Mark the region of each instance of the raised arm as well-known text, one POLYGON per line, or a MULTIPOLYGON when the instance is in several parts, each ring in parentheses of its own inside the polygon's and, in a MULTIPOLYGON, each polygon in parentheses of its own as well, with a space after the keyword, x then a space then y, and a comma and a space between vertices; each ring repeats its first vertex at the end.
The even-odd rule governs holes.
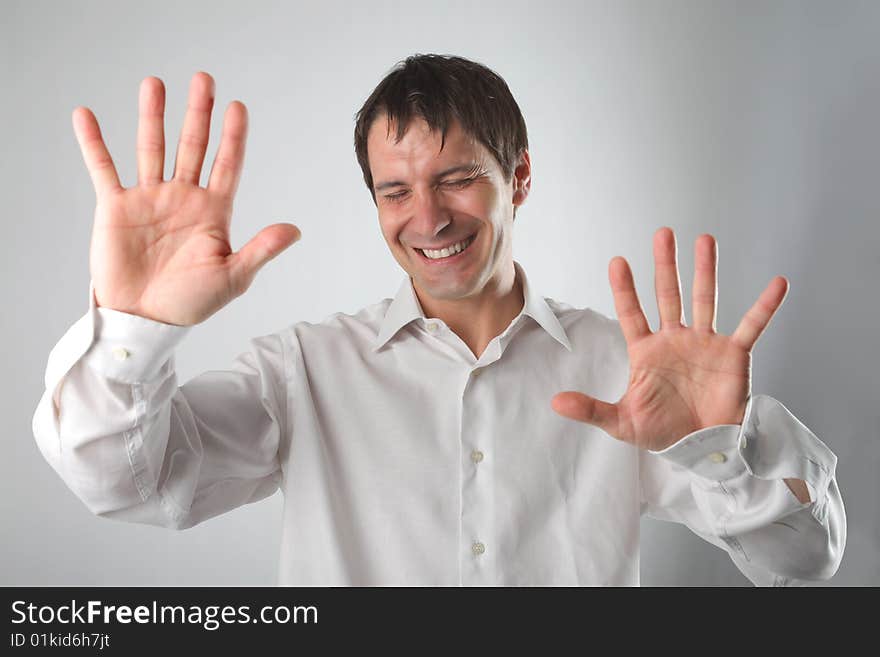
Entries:
POLYGON ((207 73, 197 73, 193 78, 172 179, 164 181, 164 88, 160 80, 150 77, 141 82, 137 144, 138 184, 123 189, 93 113, 82 106, 73 112, 74 129, 95 189, 97 200, 90 255, 92 285, 89 310, 65 335, 50 353, 45 379, 46 387, 33 418, 33 431, 42 454, 89 509, 102 516, 182 528, 274 492, 281 477, 278 455, 280 437, 284 434, 284 346, 281 334, 257 338, 228 371, 207 372, 179 387, 174 368, 173 351, 192 325, 202 321, 247 289, 258 269, 300 237, 292 223, 267 226, 236 252, 228 243, 232 204, 242 170, 248 117, 242 103, 231 102, 224 120, 223 135, 206 188, 198 186, 208 140, 215 82, 207 73))
POLYGON ((574 390, 554 395, 551 407, 565 417, 598 426, 610 436, 641 448, 644 510, 657 517, 681 521, 702 536, 727 548, 736 563, 756 582, 777 581, 827 579, 837 570, 845 543, 845 514, 835 478, 836 456, 775 399, 751 393, 752 350, 781 305, 790 285, 781 275, 772 279, 729 337, 716 331, 717 289, 717 244, 711 235, 702 235, 696 242, 691 326, 685 325, 674 233, 663 227, 654 236, 655 286, 660 322, 658 331, 651 331, 635 289, 632 273, 624 257, 613 258, 608 268, 617 313, 630 364, 629 387, 618 401, 596 399, 574 390))

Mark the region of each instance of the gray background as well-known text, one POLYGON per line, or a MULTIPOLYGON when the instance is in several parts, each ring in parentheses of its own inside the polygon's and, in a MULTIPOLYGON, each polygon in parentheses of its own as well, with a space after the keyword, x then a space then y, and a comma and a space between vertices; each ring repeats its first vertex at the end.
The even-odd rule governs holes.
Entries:
MULTIPOLYGON (((234 248, 270 222, 291 221, 302 229, 302 240, 261 272, 248 293, 192 331, 176 356, 181 380, 229 364, 250 338, 301 320, 318 321, 336 311, 352 312, 394 294, 403 276, 384 242, 352 148, 353 115, 377 82, 399 60, 415 52, 455 53, 483 62, 505 77, 526 116, 532 147, 533 193, 517 219, 514 253, 543 295, 614 315, 605 267, 615 253, 629 257, 649 317, 656 327, 650 236, 662 224, 678 233, 685 299, 690 296, 693 239, 709 231, 720 241, 718 328, 726 334, 776 273, 790 277, 790 296, 754 351, 754 390, 777 397, 836 452, 849 526, 848 546, 834 585, 880 585, 880 456, 876 286, 880 276, 878 185, 880 181, 880 4, 868 2, 403 2, 336 3, 202 2, 15 2, 0 1, 0 124, 4 128, 0 158, 4 231, 2 262, 4 378, 2 417, 0 585, 275 584, 280 534, 281 493, 181 533, 93 518, 40 457, 30 428, 50 347, 87 308, 89 239, 95 196, 71 128, 71 110, 82 103, 95 111, 124 186, 134 184, 138 84, 150 74, 167 83, 167 176, 171 172, 191 75, 201 69, 217 80, 217 102, 203 185, 218 142, 222 112, 234 98, 247 103, 251 122, 247 156, 233 221, 234 248)), ((748 585, 723 551, 704 543, 683 527, 645 520, 641 578, 644 585, 748 585)))

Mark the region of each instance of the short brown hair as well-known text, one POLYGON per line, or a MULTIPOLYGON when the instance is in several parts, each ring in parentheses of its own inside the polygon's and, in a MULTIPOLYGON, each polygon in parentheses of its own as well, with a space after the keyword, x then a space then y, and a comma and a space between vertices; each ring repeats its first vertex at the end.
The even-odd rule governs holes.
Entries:
POLYGON ((422 117, 432 131, 440 131, 442 149, 448 127, 454 118, 459 122, 464 132, 484 145, 500 165, 506 182, 510 181, 522 152, 528 148, 527 130, 522 114, 505 81, 496 73, 483 65, 458 56, 430 54, 415 54, 398 63, 377 86, 356 115, 354 142, 357 157, 366 184, 375 203, 375 196, 367 149, 367 135, 372 124, 379 114, 386 113, 389 121, 396 121, 396 143, 403 138, 413 117, 422 117))

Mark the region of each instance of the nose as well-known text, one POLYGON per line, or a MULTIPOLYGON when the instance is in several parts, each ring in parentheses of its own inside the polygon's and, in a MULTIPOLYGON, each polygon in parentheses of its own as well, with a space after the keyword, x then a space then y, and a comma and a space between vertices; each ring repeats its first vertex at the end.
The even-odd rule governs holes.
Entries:
POLYGON ((414 193, 414 201, 411 207, 413 213, 409 222, 413 232, 427 238, 432 238, 436 236, 448 225, 452 222, 452 214, 442 201, 441 195, 432 189, 425 189, 414 193))

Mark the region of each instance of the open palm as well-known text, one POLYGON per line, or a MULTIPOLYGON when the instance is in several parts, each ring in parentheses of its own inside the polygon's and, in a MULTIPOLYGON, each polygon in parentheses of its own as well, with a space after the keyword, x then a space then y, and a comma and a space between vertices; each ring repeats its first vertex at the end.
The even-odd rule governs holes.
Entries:
POLYGON ((632 273, 625 258, 615 257, 609 265, 609 275, 617 314, 627 345, 630 364, 629 388, 617 403, 608 403, 574 391, 561 392, 553 397, 552 408, 561 415, 598 426, 612 436, 642 448, 657 451, 668 447, 690 433, 710 426, 741 423, 750 392, 751 350, 781 304, 788 290, 788 281, 780 276, 773 279, 730 336, 719 335, 715 328, 717 285, 717 244, 710 234, 697 239, 695 247, 695 275, 693 291, 693 326, 687 327, 684 322, 674 234, 669 228, 661 228, 654 236, 655 286, 661 324, 657 332, 651 331, 635 290, 632 273))
POLYGON ((231 247, 229 238, 233 201, 242 171, 247 129, 247 108, 237 100, 229 105, 224 120, 221 142, 206 187, 200 187, 199 182, 208 142, 214 97, 214 80, 208 73, 197 73, 192 80, 172 180, 162 180, 165 157, 164 120, 165 92, 161 80, 147 77, 140 86, 137 144, 138 186, 123 188, 94 116, 88 108, 77 108, 73 115, 74 129, 96 192, 97 199, 90 251, 90 269, 98 305, 171 324, 189 325, 201 322, 247 289, 259 268, 299 238, 299 228, 282 222, 264 228, 236 253, 231 247))

